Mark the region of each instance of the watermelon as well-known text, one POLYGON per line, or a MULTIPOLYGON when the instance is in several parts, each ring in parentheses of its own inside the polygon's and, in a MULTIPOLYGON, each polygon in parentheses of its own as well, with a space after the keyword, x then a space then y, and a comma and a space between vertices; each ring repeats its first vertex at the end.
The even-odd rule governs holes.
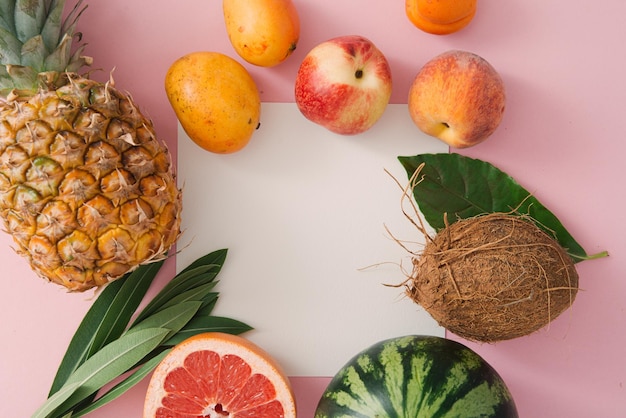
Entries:
POLYGON ((484 417, 517 418, 518 414, 512 397, 506 385, 495 369, 476 353, 464 345, 448 339, 431 336, 409 335, 381 341, 362 351, 347 362, 333 378, 324 392, 317 406, 315 418, 357 417, 362 418, 472 418, 484 417))

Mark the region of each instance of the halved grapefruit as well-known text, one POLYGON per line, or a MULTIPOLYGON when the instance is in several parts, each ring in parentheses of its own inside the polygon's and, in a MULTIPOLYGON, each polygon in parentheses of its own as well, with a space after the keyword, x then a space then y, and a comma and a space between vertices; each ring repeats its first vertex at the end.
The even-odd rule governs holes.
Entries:
POLYGON ((267 352, 243 337, 224 333, 210 332, 194 336, 176 345, 155 369, 148 386, 143 413, 143 418, 189 418, 193 417, 222 418, 295 418, 296 412, 294 395, 288 378, 277 363, 267 352))

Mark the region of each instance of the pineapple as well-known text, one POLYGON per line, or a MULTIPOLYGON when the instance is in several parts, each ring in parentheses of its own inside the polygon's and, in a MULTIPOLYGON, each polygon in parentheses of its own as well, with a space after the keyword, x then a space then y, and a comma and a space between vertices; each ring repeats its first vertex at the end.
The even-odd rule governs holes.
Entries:
POLYGON ((72 50, 72 40, 80 40, 80 34, 75 31, 77 20, 85 9, 80 0, 63 20, 64 0, 0 0, 0 161, 0 212, 5 228, 13 237, 17 252, 26 257, 37 274, 72 291, 81 291, 108 283, 144 263, 162 259, 180 235, 181 192, 177 187, 170 154, 165 144, 157 140, 152 122, 142 115, 130 96, 116 89, 113 82, 99 83, 79 74, 79 69, 91 65, 91 59, 82 55, 84 43, 72 50))

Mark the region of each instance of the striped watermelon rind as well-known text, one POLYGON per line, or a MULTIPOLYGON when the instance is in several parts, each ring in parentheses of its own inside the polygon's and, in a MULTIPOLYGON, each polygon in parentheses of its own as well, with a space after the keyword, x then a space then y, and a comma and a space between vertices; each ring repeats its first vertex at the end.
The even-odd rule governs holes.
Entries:
POLYGON ((315 414, 315 418, 466 418, 518 418, 518 413, 514 401, 508 388, 496 370, 474 351, 462 344, 445 338, 430 336, 411 335, 381 341, 364 350, 349 360, 332 379, 319 402, 315 414))

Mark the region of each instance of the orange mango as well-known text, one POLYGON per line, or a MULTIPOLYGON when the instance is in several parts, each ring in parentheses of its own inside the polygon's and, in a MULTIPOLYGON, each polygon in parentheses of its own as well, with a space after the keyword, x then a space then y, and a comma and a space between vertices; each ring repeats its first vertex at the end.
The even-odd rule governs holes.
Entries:
POLYGON ((268 67, 276 66, 285 60, 296 48, 300 34, 300 19, 296 8, 291 0, 223 0, 223 10, 227 34, 230 41, 237 54, 246 61, 257 66, 268 67))
POLYGON ((468 25, 473 18, 476 12, 477 0, 405 0, 405 7, 406 15, 413 24, 420 29, 428 33, 442 35, 456 32, 468 25))
POLYGON ((246 146, 260 123, 260 95, 255 82, 244 66, 229 56, 216 52, 199 51, 188 54, 175 61, 169 68, 165 78, 165 88, 168 99, 183 129, 192 140, 201 147, 212 152, 222 154, 232 153, 240 150, 246 146))

